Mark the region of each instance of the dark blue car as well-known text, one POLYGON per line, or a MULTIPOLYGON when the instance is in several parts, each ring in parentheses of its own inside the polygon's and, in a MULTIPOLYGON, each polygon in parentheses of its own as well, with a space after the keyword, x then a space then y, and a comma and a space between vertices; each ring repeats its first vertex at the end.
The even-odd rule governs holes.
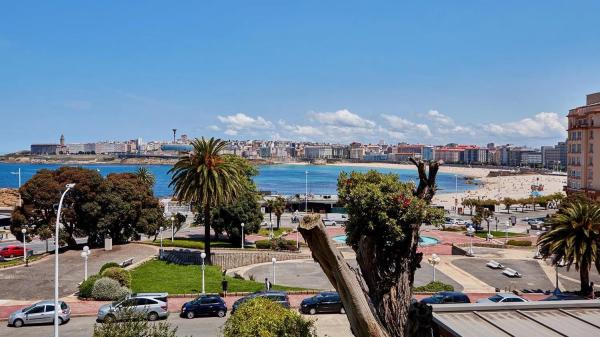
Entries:
POLYGON ((433 304, 440 304, 461 303, 470 303, 469 297, 465 294, 461 292, 446 291, 442 291, 437 293, 433 296, 422 299, 420 303, 433 304))
POLYGON ((317 313, 340 313, 344 314, 345 312, 340 296, 337 292, 322 292, 310 298, 304 299, 301 303, 300 312, 313 315, 317 313))
POLYGON ((180 316, 185 317, 189 319, 200 316, 213 316, 224 317, 227 312, 227 307, 224 301, 220 296, 216 295, 202 295, 189 302, 184 303, 182 307, 180 316))

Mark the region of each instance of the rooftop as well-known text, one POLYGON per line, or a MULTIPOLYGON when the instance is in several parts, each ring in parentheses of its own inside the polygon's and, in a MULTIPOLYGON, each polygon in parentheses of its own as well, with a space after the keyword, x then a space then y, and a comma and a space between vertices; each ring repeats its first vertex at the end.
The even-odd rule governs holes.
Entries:
POLYGON ((525 336, 529 337, 548 336, 600 336, 600 300, 589 300, 579 301, 538 302, 513 303, 500 305, 496 304, 455 304, 433 305, 433 318, 436 325, 447 335, 473 337, 484 336, 488 337, 505 336, 525 336))

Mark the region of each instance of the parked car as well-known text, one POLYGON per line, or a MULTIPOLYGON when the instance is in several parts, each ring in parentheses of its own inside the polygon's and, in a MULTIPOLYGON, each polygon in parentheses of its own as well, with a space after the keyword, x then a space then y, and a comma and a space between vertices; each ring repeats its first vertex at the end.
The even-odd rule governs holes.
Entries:
MULTIPOLYGON (((473 227, 475 229, 475 233, 476 232, 484 230, 483 226, 480 224, 467 223, 466 225, 465 223, 465 228, 468 229, 469 227, 473 227)), ((468 236, 472 236, 467 232, 466 235, 468 236)))
POLYGON ((441 291, 430 297, 425 298, 420 301, 421 303, 430 304, 441 304, 462 303, 471 303, 469 297, 465 294, 461 292, 447 291, 441 291))
POLYGON ((201 295, 191 301, 184 303, 182 307, 180 316, 190 319, 201 316, 212 316, 225 317, 227 311, 227 307, 224 301, 220 296, 216 295, 201 295))
POLYGON ((323 219, 322 221, 325 226, 336 226, 337 224, 335 220, 329 219, 323 219))
POLYGON ((168 305, 168 293, 164 292, 152 293, 147 292, 149 293, 133 293, 128 296, 128 298, 143 297, 151 298, 159 301, 167 303, 167 307, 168 305))
POLYGON ((485 299, 481 299, 477 300, 477 303, 508 303, 527 302, 527 300, 517 295, 510 293, 499 293, 485 299))
POLYGON ((301 302, 300 308, 300 312, 313 315, 317 313, 340 313, 344 314, 345 312, 340 296, 337 292, 322 292, 312 297, 306 298, 301 302))
POLYGON ((243 303, 249 300, 254 298, 261 297, 271 300, 280 304, 286 308, 290 307, 289 299, 286 292, 278 291, 260 291, 262 292, 257 292, 246 296, 239 299, 235 301, 232 307, 231 313, 233 314, 238 307, 243 303))
MULTIPOLYGON (((50 323, 54 323, 54 301, 50 300, 38 302, 28 307, 12 312, 8 319, 8 325, 18 328, 24 325, 50 323)), ((71 316, 71 309, 65 302, 59 301, 60 309, 58 313, 59 321, 60 325, 69 321, 71 316)))
POLYGON ((128 318, 124 315, 133 314, 145 315, 149 321, 154 321, 158 319, 167 318, 169 314, 167 302, 161 301, 156 299, 155 296, 145 296, 141 294, 136 294, 136 296, 131 296, 123 300, 104 305, 99 308, 97 319, 98 322, 103 322, 126 319, 128 318))
MULTIPOLYGON (((22 256, 24 255, 24 251, 23 246, 11 245, 3 247, 0 251, 0 256, 4 257, 5 258, 11 258, 15 257, 22 256)), ((28 248, 27 251, 29 257, 32 253, 32 250, 28 248)))
POLYGON ((548 297, 541 300, 542 301, 555 301, 574 300, 587 300, 587 298, 574 294, 565 294, 561 293, 559 294, 554 294, 548 297))

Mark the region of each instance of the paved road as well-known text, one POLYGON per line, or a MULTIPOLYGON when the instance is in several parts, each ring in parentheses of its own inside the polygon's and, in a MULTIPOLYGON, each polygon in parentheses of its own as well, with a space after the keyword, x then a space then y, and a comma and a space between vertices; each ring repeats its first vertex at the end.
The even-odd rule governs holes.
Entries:
MULTIPOLYGON (((176 314, 172 314, 167 321, 178 328, 177 336, 207 337, 220 336, 220 330, 227 318, 198 318, 190 320, 181 318, 176 314)), ((319 336, 336 337, 342 337, 351 336, 348 322, 345 315, 335 314, 329 315, 321 315, 317 316, 316 326, 319 336)), ((64 325, 60 326, 60 336, 65 337, 91 337, 93 333, 93 329, 95 322, 95 317, 75 317, 71 321, 64 325)), ((38 337, 53 337, 53 325, 26 326, 18 329, 6 326, 5 322, 1 322, 4 324, 0 326, 0 336, 38 337)))
MULTIPOLYGON (((35 254, 39 254, 54 250, 54 240, 52 239, 45 241, 41 241, 37 239, 27 243, 27 248, 33 250, 35 254)), ((0 248, 5 246, 16 245, 20 246, 23 244, 19 241, 11 240, 0 242, 0 248)), ((87 243, 87 238, 76 238, 76 242, 79 244, 83 244, 87 243)))
MULTIPOLYGON (((28 267, 22 266, 0 270, 0 299, 31 300, 53 297, 54 264, 53 255, 39 262, 32 264, 28 267)), ((113 251, 105 251, 101 249, 94 249, 88 261, 88 275, 96 274, 103 264, 111 261, 120 262, 129 258, 134 258, 134 263, 156 253, 156 248, 151 246, 138 244, 113 246, 113 251)), ((59 292, 61 297, 74 293, 77 289, 77 284, 83 280, 84 262, 80 255, 82 251, 68 251, 59 255, 60 285, 59 292)))
MULTIPOLYGON (((311 260, 304 260, 306 261, 281 262, 276 265, 276 283, 282 285, 300 287, 307 287, 313 289, 329 290, 333 288, 331 284, 323 272, 319 264, 311 260)), ((415 272, 415 286, 422 286, 432 281, 433 273, 432 267, 426 263, 422 263, 420 268, 415 272)), ((272 268, 271 264, 263 264, 258 266, 251 268, 246 272, 246 276, 253 275, 255 280, 263 280, 266 278, 272 279, 272 268)), ((438 270, 436 273, 436 280, 453 285, 456 291, 461 291, 464 287, 438 270)), ((347 259, 348 263, 357 268, 356 260, 347 259)))

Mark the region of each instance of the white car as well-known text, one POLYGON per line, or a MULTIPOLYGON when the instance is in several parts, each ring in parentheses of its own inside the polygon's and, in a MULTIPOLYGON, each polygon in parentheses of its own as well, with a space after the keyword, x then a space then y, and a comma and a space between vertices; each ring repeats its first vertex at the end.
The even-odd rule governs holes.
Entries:
POLYGON ((498 293, 488 298, 477 300, 477 303, 511 303, 528 302, 527 300, 514 294, 510 293, 498 293))
POLYGON ((324 219, 322 220, 324 225, 327 226, 336 226, 337 224, 335 220, 329 219, 324 219))

